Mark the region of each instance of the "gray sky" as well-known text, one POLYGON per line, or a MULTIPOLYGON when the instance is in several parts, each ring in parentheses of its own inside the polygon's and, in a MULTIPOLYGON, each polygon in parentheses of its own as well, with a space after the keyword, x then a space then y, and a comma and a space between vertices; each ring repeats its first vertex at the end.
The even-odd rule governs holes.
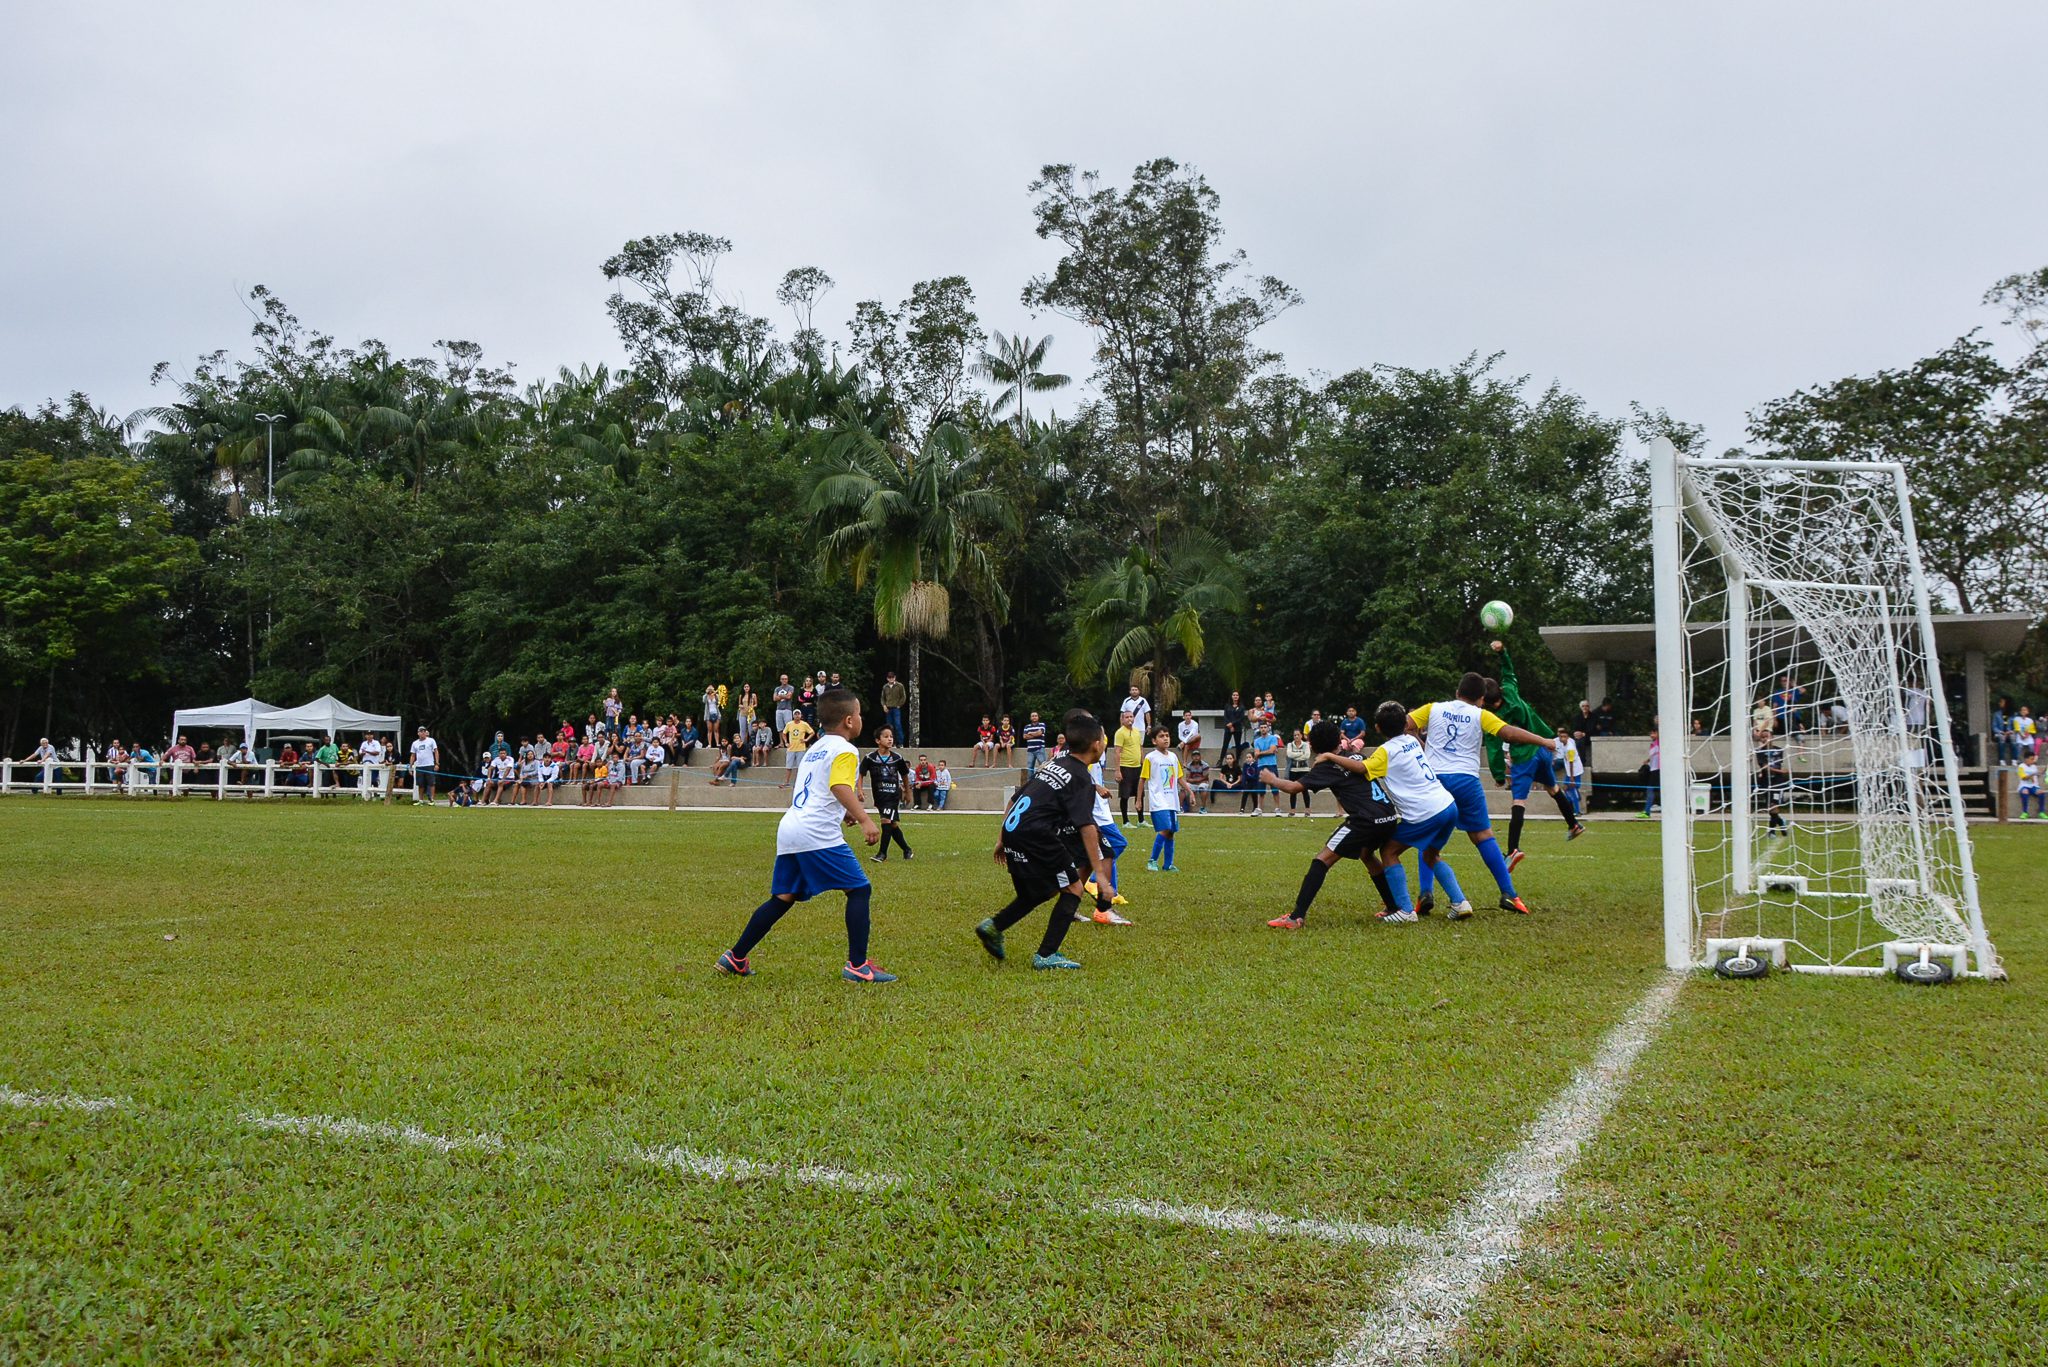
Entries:
POLYGON ((1634 398, 1706 424, 1715 445, 1738 441, 1744 410, 1802 385, 1912 359, 1995 317, 1976 301, 1999 275, 2048 264, 2048 182, 2038 160, 2048 122, 2048 4, 2013 3, 1647 3, 1017 4, 186 4, 11 5, 0 67, 0 406, 81 389, 120 412, 154 402, 149 366, 246 343, 245 289, 267 283, 314 328, 420 355, 439 337, 471 338, 530 378, 564 363, 617 359, 598 264, 630 236, 675 229, 713 230, 737 244, 720 280, 768 315, 783 270, 815 263, 839 280, 820 313, 837 331, 858 298, 902 299, 917 278, 966 274, 989 327, 1054 333, 1057 369, 1090 369, 1080 325, 1026 314, 1017 292, 1053 255, 1032 233, 1026 186, 1041 163, 1068 160, 1121 181, 1138 160, 1164 154, 1200 167, 1220 194, 1232 242, 1307 298, 1266 335, 1295 371, 1334 373, 1368 363, 1439 365, 1501 349, 1511 371, 1560 381, 1612 415, 1634 398))

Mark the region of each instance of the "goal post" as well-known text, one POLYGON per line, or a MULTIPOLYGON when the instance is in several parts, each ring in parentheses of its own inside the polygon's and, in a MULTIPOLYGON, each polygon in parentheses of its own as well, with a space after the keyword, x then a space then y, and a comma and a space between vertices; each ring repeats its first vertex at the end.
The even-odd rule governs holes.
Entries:
POLYGON ((1958 763, 1904 469, 1896 463, 1686 458, 1661 438, 1650 451, 1666 964, 1673 969, 1708 966, 1735 944, 1796 971, 1878 974, 1912 961, 1990 977, 2004 976, 1982 921, 1958 763))

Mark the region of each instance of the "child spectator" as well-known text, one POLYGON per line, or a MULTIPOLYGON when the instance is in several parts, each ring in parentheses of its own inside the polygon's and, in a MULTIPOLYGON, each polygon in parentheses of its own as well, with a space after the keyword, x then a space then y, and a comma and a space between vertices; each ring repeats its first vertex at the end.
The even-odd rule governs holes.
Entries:
POLYGON ((783 731, 783 742, 785 749, 785 779, 781 787, 790 788, 803 755, 809 746, 815 733, 802 714, 797 712, 783 731))
POLYGON ((931 801, 933 810, 946 810, 954 781, 945 758, 937 761, 933 777, 932 794, 931 801))
POLYGON ((983 714, 977 729, 975 742, 970 761, 970 767, 993 767, 995 762, 997 730, 989 715, 983 714))

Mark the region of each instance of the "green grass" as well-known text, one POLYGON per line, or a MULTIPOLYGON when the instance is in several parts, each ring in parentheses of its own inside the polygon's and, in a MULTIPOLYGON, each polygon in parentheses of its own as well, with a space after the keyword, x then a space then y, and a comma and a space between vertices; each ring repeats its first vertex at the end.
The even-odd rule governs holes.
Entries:
MULTIPOLYGON (((876 869, 874 957, 904 980, 882 990, 843 985, 837 898, 797 909, 756 954, 756 979, 720 980, 708 968, 764 892, 774 819, 738 813, 506 813, 13 799, 1 804, 0 1087, 133 1099, 113 1113, 0 1107, 0 1361, 1319 1362, 1339 1344, 1407 1256, 1357 1245, 1189 1229, 1090 1212, 1094 1202, 1135 1197, 1429 1228, 1444 1219, 1656 976, 1654 832, 1612 823, 1570 847, 1543 824, 1518 879, 1538 916, 1393 929, 1368 922, 1369 886, 1355 866, 1334 871, 1307 933, 1270 932, 1327 822, 1191 821, 1175 879, 1126 865, 1136 930, 1073 929, 1079 975, 989 964, 969 928, 1008 897, 985 817, 909 818, 918 860, 876 869), (707 1179, 623 1159, 637 1145, 901 1176, 881 1193, 707 1179), (507 1140, 498 1154, 265 1132, 241 1121, 245 1112, 334 1115, 507 1140)), ((2017 830, 1980 835, 1988 911, 2017 981, 1931 993, 1863 980, 1692 984, 1531 1257, 1483 1302, 1469 1345, 1475 1360, 1919 1361, 1912 1336, 1939 1328, 1957 1348, 2018 1343, 2044 1309, 2043 997, 2028 975, 2045 945, 2020 876, 2042 843, 2017 830)))

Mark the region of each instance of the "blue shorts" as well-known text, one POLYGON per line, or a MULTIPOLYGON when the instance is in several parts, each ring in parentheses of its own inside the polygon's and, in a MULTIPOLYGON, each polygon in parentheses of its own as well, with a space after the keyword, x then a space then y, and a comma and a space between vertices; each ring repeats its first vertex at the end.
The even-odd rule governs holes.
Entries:
POLYGON ((777 897, 793 894, 797 901, 804 901, 831 890, 853 890, 870 886, 869 878, 852 850, 843 843, 832 847, 790 854, 777 854, 770 893, 777 897))
POLYGON ((1172 834, 1177 832, 1179 812, 1174 810, 1153 809, 1149 814, 1155 831, 1162 834, 1172 834))
POLYGON ((1122 834, 1117 824, 1113 822, 1105 825, 1098 824, 1096 829, 1105 860, 1113 860, 1120 856, 1128 847, 1128 840, 1122 834))
POLYGON ((1472 833, 1491 829, 1491 820, 1481 779, 1475 776, 1464 774, 1441 775, 1437 777, 1443 787, 1454 799, 1456 806, 1456 829, 1472 833))
POLYGON ((1421 850, 1431 850, 1441 848, 1459 827, 1459 813, 1456 804, 1445 807, 1433 816, 1418 822, 1402 821, 1395 826, 1392 835, 1393 840, 1406 847, 1421 850))
POLYGON ((1527 798, 1534 786, 1547 790, 1557 785, 1552 753, 1547 749, 1540 749, 1527 760, 1514 764, 1510 774, 1511 794, 1514 800, 1521 801, 1527 798))

